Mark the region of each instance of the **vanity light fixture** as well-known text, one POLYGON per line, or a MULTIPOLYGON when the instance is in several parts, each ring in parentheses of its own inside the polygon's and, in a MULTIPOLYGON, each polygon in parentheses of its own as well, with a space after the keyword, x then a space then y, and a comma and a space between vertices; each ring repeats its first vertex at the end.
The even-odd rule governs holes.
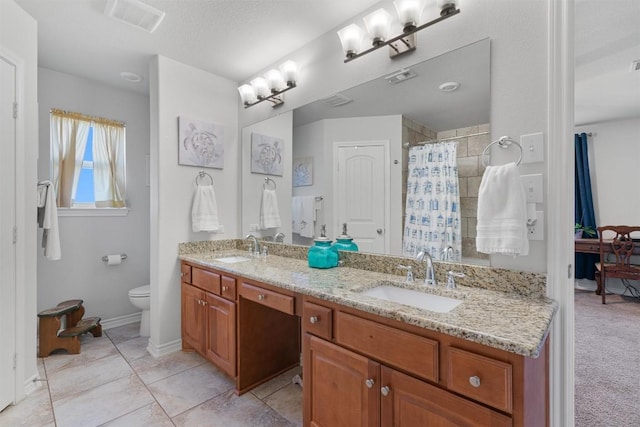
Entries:
POLYGON ((251 80, 250 84, 244 84, 237 88, 245 109, 263 101, 271 101, 274 107, 284 104, 284 97, 283 93, 295 87, 299 72, 297 64, 293 61, 289 60, 284 63, 277 69, 272 69, 267 72, 264 77, 258 77, 251 80))
POLYGON ((378 9, 363 18, 372 47, 362 51, 363 41, 366 33, 356 24, 351 24, 337 32, 346 58, 344 62, 346 63, 387 45, 390 47, 389 56, 393 58, 416 49, 416 40, 415 33, 419 31, 460 13, 460 9, 457 6, 457 0, 436 0, 436 4, 440 10, 440 17, 419 25, 426 0, 395 0, 394 4, 398 18, 402 26, 402 34, 390 37, 392 17, 385 9, 378 9))

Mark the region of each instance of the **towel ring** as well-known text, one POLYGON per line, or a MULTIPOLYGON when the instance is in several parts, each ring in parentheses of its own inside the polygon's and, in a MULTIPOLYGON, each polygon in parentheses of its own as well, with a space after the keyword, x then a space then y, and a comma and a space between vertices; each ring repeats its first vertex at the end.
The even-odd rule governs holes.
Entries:
POLYGON ((518 142, 507 136, 502 136, 497 140, 492 142, 486 146, 482 153, 482 164, 486 167, 488 166, 485 161, 486 157, 488 154, 491 147, 496 144, 501 148, 505 149, 509 147, 512 143, 516 145, 520 150, 520 155, 516 165, 520 164, 522 160, 523 151, 522 147, 518 142))
POLYGON ((214 185, 214 181, 211 175, 203 171, 201 171, 198 174, 197 178, 196 176, 196 185, 199 186, 200 184, 199 180, 205 178, 203 177, 207 177, 210 179, 211 183, 211 185, 214 185))
POLYGON ((267 177, 267 178, 264 179, 263 188, 263 189, 267 189, 269 185, 269 183, 272 183, 273 185, 273 190, 276 190, 277 188, 276 182, 272 179, 267 177))

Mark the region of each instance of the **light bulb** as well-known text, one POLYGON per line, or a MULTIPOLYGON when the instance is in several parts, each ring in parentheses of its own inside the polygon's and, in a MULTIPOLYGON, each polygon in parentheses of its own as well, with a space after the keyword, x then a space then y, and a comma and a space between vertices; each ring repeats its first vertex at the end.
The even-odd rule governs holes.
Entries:
POLYGON ((369 35, 371 38, 374 46, 382 43, 389 38, 391 19, 391 15, 386 10, 381 8, 366 16, 363 19, 369 35))
POLYGON ((362 42, 364 35, 364 31, 360 27, 355 24, 350 24, 350 25, 342 29, 337 32, 341 42, 345 55, 349 58, 354 56, 360 52, 362 46, 362 42))
POLYGON ((276 69, 272 69, 267 72, 265 76, 268 86, 272 93, 274 93, 286 88, 286 84, 280 71, 276 69))
POLYGON ((287 86, 294 86, 298 78, 299 68, 296 62, 292 61, 293 60, 288 60, 280 66, 280 71, 282 74, 283 80, 286 82, 287 86))
POLYGON ((245 84, 237 88, 241 97, 242 102, 246 105, 254 103, 257 99, 255 92, 252 86, 248 84, 245 84))
POLYGON ((262 77, 257 77, 251 81, 251 85, 257 96, 259 100, 260 99, 264 98, 270 95, 270 91, 266 80, 262 77))

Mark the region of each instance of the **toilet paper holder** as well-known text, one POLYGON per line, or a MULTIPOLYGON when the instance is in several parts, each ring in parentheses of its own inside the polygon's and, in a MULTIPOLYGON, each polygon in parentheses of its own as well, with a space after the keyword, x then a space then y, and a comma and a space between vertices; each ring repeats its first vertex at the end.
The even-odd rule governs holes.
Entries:
MULTIPOLYGON (((121 260, 125 260, 127 258, 127 254, 120 254, 120 256, 121 260)), ((103 262, 108 262, 108 255, 106 255, 101 258, 103 262)))

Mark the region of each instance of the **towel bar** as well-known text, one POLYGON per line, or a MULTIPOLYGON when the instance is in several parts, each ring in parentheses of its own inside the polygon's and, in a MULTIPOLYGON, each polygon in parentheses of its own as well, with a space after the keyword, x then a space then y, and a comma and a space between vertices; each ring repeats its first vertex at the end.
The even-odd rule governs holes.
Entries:
MULTIPOLYGON (((103 262, 108 262, 108 256, 106 255, 101 258, 103 262)), ((125 254, 120 254, 120 256, 121 260, 125 260, 127 257, 127 255, 125 254)))

